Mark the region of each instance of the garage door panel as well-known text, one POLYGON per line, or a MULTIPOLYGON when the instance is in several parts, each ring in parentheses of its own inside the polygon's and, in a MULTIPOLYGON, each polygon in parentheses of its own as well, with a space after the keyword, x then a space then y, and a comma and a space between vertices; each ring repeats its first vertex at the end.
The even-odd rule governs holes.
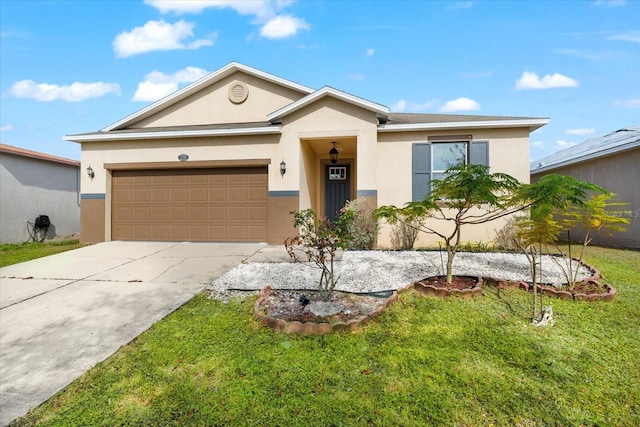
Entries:
POLYGON ((188 188, 186 187, 181 187, 175 188, 175 187, 170 189, 170 201, 173 203, 183 203, 188 201, 188 188))
POLYGON ((207 200, 208 194, 207 188, 201 187, 197 188, 190 188, 189 191, 189 201, 192 202, 196 202, 205 203, 209 200, 207 200))
POLYGON ((113 171, 112 192, 112 239, 121 240, 226 241, 266 241, 267 231, 267 167, 247 168, 113 171))
POLYGON ((133 220, 135 221, 146 222, 151 222, 152 218, 152 209, 151 207, 139 206, 135 206, 133 209, 133 220))
POLYGON ((170 212, 170 221, 173 223, 179 223, 177 222, 183 223, 187 221, 188 219, 188 208, 185 206, 182 206, 178 207, 171 207, 170 212))
POLYGON ((231 202, 244 202, 248 200, 248 189, 245 187, 234 187, 230 189, 229 200, 231 202))

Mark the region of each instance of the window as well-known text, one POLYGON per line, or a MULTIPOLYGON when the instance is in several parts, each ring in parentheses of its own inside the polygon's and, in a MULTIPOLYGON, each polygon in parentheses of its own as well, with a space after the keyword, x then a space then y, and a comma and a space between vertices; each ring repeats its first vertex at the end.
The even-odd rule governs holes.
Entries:
POLYGON ((431 180, 436 179, 442 179, 446 177, 444 173, 448 168, 456 166, 462 166, 467 164, 467 150, 468 142, 442 142, 431 144, 431 159, 432 163, 431 168, 431 180))
POLYGON ((475 164, 489 165, 488 158, 488 141, 471 141, 471 136, 459 138, 446 137, 442 138, 435 138, 425 143, 414 143, 412 156, 413 172, 413 182, 412 201, 422 201, 431 189, 431 181, 435 179, 445 179, 444 171, 452 166, 463 165, 468 163, 475 164))

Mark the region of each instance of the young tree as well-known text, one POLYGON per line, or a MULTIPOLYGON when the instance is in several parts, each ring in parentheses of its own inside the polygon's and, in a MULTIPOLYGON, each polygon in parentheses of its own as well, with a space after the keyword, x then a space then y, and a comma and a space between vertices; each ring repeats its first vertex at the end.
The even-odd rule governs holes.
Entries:
POLYGON ((506 173, 496 173, 490 174, 487 166, 470 164, 452 167, 446 170, 444 180, 432 180, 432 189, 422 201, 407 203, 402 209, 395 206, 382 206, 375 211, 375 218, 383 218, 392 224, 402 221, 409 226, 417 226, 421 232, 436 235, 444 241, 447 254, 446 274, 448 283, 453 283, 452 264, 460 244, 462 227, 466 225, 485 223, 524 209, 513 201, 521 201, 513 197, 518 194, 521 184, 516 179, 506 173), (417 222, 412 222, 413 219, 421 219, 417 222))
POLYGON ((319 217, 313 208, 294 212, 294 227, 299 228, 299 235, 286 239, 284 244, 288 253, 294 260, 299 261, 298 252, 303 252, 309 262, 314 262, 321 271, 318 287, 319 294, 324 301, 328 301, 337 283, 337 279, 334 272, 335 258, 338 250, 347 248, 352 237, 350 233, 351 225, 355 217, 355 211, 347 209, 342 209, 337 219, 332 222, 325 217, 319 217))

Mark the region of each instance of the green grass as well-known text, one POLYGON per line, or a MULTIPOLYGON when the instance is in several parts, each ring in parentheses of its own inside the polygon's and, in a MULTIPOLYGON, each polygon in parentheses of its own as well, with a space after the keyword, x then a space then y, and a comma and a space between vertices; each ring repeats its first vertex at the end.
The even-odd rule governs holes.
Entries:
POLYGON ((30 242, 19 244, 4 244, 0 245, 0 267, 2 267, 27 261, 82 247, 78 240, 69 240, 67 241, 59 241, 36 243, 38 242, 30 242))
POLYGON ((592 303, 552 300, 556 326, 542 329, 529 326, 530 296, 524 292, 487 289, 484 296, 475 300, 429 298, 408 293, 376 319, 355 332, 319 337, 282 335, 262 326, 251 317, 254 297, 225 304, 199 295, 39 407, 17 421, 16 425, 60 425, 355 426, 494 425, 517 426, 568 426, 572 425, 629 426, 640 424, 640 252, 592 248, 587 260, 595 264, 618 290, 615 301, 592 303))

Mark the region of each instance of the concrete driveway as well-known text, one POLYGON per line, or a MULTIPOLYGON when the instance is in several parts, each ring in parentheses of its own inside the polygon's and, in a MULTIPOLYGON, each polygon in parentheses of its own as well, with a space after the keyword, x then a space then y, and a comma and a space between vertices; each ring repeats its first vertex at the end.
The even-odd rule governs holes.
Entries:
POLYGON ((267 244, 247 244, 155 242, 106 242, 0 269, 0 424, 5 425, 43 402, 98 362, 104 360, 153 324, 175 310, 205 288, 213 280, 263 248, 267 244))

